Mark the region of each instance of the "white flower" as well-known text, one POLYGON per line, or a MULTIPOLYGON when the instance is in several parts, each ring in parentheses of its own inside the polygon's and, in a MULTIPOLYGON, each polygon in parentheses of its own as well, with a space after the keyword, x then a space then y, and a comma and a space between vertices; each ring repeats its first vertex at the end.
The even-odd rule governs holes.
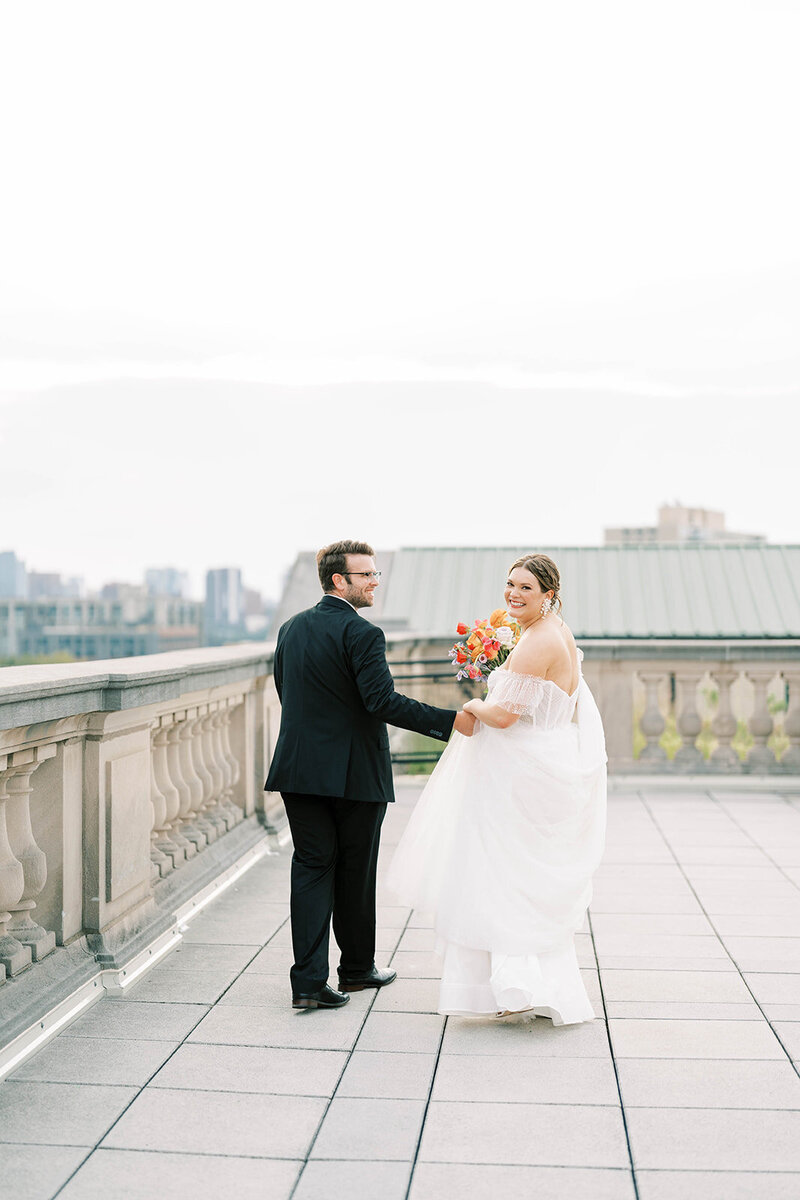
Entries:
POLYGON ((513 639, 513 632, 508 626, 501 626, 496 630, 495 639, 499 642, 501 646, 507 647, 512 645, 513 639))

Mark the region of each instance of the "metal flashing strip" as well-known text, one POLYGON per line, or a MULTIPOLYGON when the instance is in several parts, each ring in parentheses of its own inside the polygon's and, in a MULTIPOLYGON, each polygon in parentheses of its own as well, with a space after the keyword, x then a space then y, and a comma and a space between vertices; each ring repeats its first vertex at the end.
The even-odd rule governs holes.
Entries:
POLYGON ((182 934, 188 927, 188 923, 263 857, 276 854, 273 836, 265 834, 264 838, 252 847, 214 881, 175 911, 175 923, 122 968, 102 968, 72 994, 59 1003, 6 1046, 0 1048, 0 1081, 8 1075, 51 1040, 64 1028, 106 995, 123 996, 127 988, 139 980, 183 940, 182 934))

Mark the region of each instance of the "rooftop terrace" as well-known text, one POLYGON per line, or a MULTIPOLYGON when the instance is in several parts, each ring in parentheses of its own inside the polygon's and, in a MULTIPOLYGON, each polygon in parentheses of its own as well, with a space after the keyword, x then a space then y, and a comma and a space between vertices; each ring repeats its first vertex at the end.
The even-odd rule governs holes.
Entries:
MULTIPOLYGON (((350 1192, 393 1200, 494 1200, 498 1196, 545 1196, 550 1200, 788 1200, 800 1193, 800 781, 704 783, 644 778, 616 780, 610 799, 608 844, 586 927, 578 938, 581 962, 598 1018, 593 1024, 555 1029, 547 1019, 465 1020, 437 1016, 437 965, 427 916, 398 907, 382 886, 379 893, 379 960, 398 969, 398 982, 379 993, 358 993, 343 1011, 294 1012, 289 1006, 288 850, 260 857, 218 897, 185 921, 178 946, 119 998, 104 997, 0 1084, 0 1155, 4 1188, 17 1200, 179 1199, 308 1200, 350 1192)), ((420 788, 404 778, 386 821, 381 864, 382 877, 420 788)))

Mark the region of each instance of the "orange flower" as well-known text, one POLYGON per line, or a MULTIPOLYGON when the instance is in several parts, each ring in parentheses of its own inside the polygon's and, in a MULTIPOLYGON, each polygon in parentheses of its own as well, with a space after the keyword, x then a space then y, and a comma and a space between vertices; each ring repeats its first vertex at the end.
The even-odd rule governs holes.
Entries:
POLYGON ((489 618, 489 624, 494 628, 500 626, 509 624, 508 615, 505 609, 501 608, 493 611, 489 618))
POLYGON ((459 623, 456 628, 456 632, 460 635, 464 635, 468 633, 468 626, 464 623, 459 623))
POLYGON ((466 662, 469 657, 463 649, 459 648, 456 653, 456 661, 460 664, 466 662))

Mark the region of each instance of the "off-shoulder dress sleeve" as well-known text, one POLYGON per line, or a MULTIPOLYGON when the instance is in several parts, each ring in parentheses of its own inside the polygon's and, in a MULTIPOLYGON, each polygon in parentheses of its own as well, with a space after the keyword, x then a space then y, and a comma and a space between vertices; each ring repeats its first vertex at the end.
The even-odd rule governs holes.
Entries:
POLYGON ((490 694, 487 698, 489 703, 495 704, 516 715, 532 715, 540 701, 543 681, 540 677, 512 672, 505 670, 496 670, 490 678, 491 683, 490 694))

